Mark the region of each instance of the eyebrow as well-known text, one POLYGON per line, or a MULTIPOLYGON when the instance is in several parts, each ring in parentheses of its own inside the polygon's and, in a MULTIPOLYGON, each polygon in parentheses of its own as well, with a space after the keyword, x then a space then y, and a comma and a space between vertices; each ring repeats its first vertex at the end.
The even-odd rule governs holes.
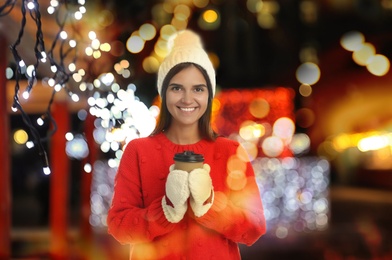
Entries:
MULTIPOLYGON (((192 85, 192 87, 207 87, 207 85, 202 83, 200 84, 192 85)), ((169 86, 184 86, 181 84, 176 83, 173 83, 169 84, 169 86)))

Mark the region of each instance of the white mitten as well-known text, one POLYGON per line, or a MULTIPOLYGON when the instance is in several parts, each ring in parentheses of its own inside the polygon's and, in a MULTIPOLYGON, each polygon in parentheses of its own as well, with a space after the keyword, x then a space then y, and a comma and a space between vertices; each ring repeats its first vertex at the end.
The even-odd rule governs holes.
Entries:
POLYGON ((189 187, 191 195, 190 196, 190 204, 193 211, 196 217, 200 217, 204 215, 212 206, 214 197, 214 193, 212 184, 212 180, 210 176, 210 166, 204 163, 203 168, 193 169, 189 174, 189 187))
POLYGON ((188 174, 186 171, 178 170, 174 170, 173 164, 170 168, 170 172, 167 178, 165 186, 166 195, 162 197, 162 202, 161 202, 164 213, 167 220, 172 223, 177 223, 182 220, 187 210, 187 201, 190 195, 188 183, 188 174))

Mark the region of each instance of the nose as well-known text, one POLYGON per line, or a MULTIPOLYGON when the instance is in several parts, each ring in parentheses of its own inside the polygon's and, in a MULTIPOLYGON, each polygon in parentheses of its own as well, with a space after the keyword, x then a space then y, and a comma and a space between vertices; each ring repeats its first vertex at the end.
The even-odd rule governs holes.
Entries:
POLYGON ((192 92, 190 91, 185 91, 183 92, 182 101, 184 103, 191 103, 193 99, 192 92))

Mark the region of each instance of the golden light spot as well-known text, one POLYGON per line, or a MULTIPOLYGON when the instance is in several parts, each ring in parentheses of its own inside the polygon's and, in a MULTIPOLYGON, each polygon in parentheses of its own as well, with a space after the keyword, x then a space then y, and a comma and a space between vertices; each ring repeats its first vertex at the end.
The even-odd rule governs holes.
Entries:
POLYGON ((299 88, 299 92, 302 96, 307 97, 311 95, 312 93, 312 87, 308 84, 301 84, 301 86, 299 88))
POLYGON ((246 125, 248 126, 241 127, 239 130, 239 135, 245 140, 251 140, 255 139, 255 136, 253 134, 253 126, 251 125, 246 125))
POLYGON ((244 147, 242 143, 241 145, 239 145, 236 151, 236 154, 238 158, 244 162, 249 162, 249 157, 247 152, 244 147))
POLYGON ((230 189, 238 191, 242 189, 246 186, 247 182, 247 179, 244 172, 242 171, 230 171, 228 175, 226 181, 227 184, 230 189))
POLYGON ((351 140, 349 135, 347 134, 340 134, 333 139, 332 143, 332 147, 337 151, 342 151, 349 147, 351 147, 351 140))
POLYGON ((268 115, 268 114, 270 110, 270 106, 268 102, 263 98, 256 98, 251 102, 249 106, 249 110, 252 115, 257 118, 262 118, 268 115))
POLYGON ((368 62, 371 57, 375 55, 376 51, 375 52, 375 47, 370 43, 364 43, 361 48, 353 52, 352 57, 353 59, 358 65, 365 66, 368 62))
POLYGON ((233 171, 245 172, 246 170, 246 163, 242 160, 236 155, 232 155, 228 160, 227 164, 227 168, 228 172, 235 172, 233 171))
POLYGON ((220 15, 217 10, 209 9, 203 12, 203 13, 199 18, 197 22, 198 22, 199 27, 205 30, 213 30, 217 29, 220 25, 221 21, 220 15))
POLYGON ((174 15, 176 19, 181 20, 187 20, 189 17, 191 13, 191 12, 190 8, 186 5, 182 4, 178 5, 177 5, 174 10, 174 15))
POLYGON ((154 46, 154 50, 155 54, 161 58, 163 58, 167 56, 168 52, 167 45, 167 41, 160 38, 156 43, 154 46))
POLYGON ((315 114, 311 109, 307 108, 301 108, 297 110, 296 115, 296 122, 299 126, 303 128, 307 128, 314 124, 315 120, 315 114))
POLYGON ((217 20, 218 16, 217 12, 215 10, 209 9, 210 10, 206 10, 203 14, 203 19, 208 23, 213 23, 217 20))
POLYGON ((379 76, 383 76, 388 73, 388 72, 390 68, 390 62, 388 58, 383 55, 377 54, 377 55, 370 57, 368 61, 367 67, 368 71, 374 75, 379 76))
POLYGON ((275 27, 276 25, 276 21, 274 17, 274 16, 269 13, 260 12, 257 16, 257 20, 258 24, 261 28, 267 29, 271 29, 275 27))
POLYGON ((261 11, 263 5, 263 1, 261 0, 247 0, 247 8, 250 12, 255 13, 257 13, 261 11))
POLYGON ((264 135, 265 133, 265 129, 264 125, 260 124, 256 124, 256 123, 250 120, 246 120, 240 125, 239 134, 243 139, 248 141, 257 139, 264 135))
POLYGON ((95 59, 99 59, 101 56, 101 52, 98 50, 97 50, 93 52, 93 56, 95 59))
POLYGON ((154 57, 153 56, 149 56, 144 59, 142 65, 144 70, 149 73, 156 73, 158 70, 159 64, 158 60, 154 57))
POLYGON ((14 136, 13 135, 14 141, 18 144, 24 144, 26 143, 28 139, 28 135, 26 131, 22 129, 15 131, 14 136))
POLYGON ((258 149, 255 143, 251 142, 243 142, 237 149, 236 154, 242 161, 247 162, 254 160, 257 156, 258 152, 258 149))
POLYGON ((152 24, 146 23, 147 24, 143 24, 139 29, 140 35, 144 40, 149 41, 147 40, 152 40, 156 35, 156 30, 154 26, 152 24))
POLYGON ((264 125, 262 124, 256 124, 254 125, 253 126, 253 133, 255 137, 259 138, 265 135, 266 129, 264 125))
POLYGON ((111 45, 108 43, 104 43, 100 45, 100 50, 106 52, 110 52, 111 48, 111 45))
POLYGON ((210 59, 212 64, 214 65, 212 66, 216 69, 219 68, 220 64, 220 60, 218 56, 214 53, 213 52, 209 52, 208 54, 209 58, 210 59))
POLYGON ((186 29, 186 28, 188 24, 188 20, 186 19, 179 19, 176 17, 174 17, 171 22, 171 23, 178 31, 186 29))
POLYGON ((171 36, 175 34, 177 30, 176 29, 173 25, 166 24, 168 25, 165 25, 161 28, 160 33, 160 34, 163 39, 167 41, 171 36))
POLYGON ((202 8, 206 7, 208 5, 209 1, 210 0, 193 0, 193 5, 194 3, 195 7, 202 8))
POLYGON ((218 112, 219 111, 221 107, 221 103, 218 99, 214 98, 213 101, 212 106, 212 110, 213 114, 214 112, 218 112))
POLYGON ((114 16, 112 12, 108 10, 104 9, 106 10, 102 10, 98 16, 98 23, 103 27, 107 27, 112 24, 114 20, 114 16))

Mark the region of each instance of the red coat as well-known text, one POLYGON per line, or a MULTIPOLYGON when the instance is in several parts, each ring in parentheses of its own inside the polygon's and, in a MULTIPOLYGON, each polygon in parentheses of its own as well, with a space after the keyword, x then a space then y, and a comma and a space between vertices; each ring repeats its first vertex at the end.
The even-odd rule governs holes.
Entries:
POLYGON ((251 164, 238 159, 237 152, 239 146, 237 142, 221 137, 217 138, 214 142, 205 140, 189 145, 179 145, 172 143, 163 133, 155 136, 132 140, 126 147, 116 176, 114 194, 111 208, 109 209, 107 222, 108 226, 108 232, 122 244, 131 244, 131 259, 241 259, 237 243, 241 243, 251 246, 266 230, 262 204, 251 164), (204 155, 205 161, 211 168, 211 176, 215 195, 213 205, 205 215, 199 218, 195 217, 190 207, 182 220, 175 224, 168 222, 162 210, 161 201, 165 193, 165 182, 175 154, 188 150, 204 155))

